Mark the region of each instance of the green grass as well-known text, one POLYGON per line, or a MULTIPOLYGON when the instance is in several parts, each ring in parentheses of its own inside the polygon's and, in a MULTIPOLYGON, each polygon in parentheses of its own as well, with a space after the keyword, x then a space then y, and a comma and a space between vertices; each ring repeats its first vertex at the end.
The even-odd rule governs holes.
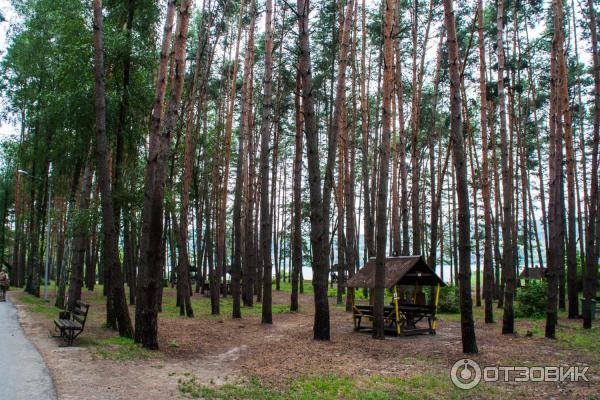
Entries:
MULTIPOLYGON (((549 342, 563 348, 576 350, 593 353, 600 353, 600 343, 597 330, 583 329, 581 320, 573 320, 572 323, 565 323, 566 313, 561 311, 559 314, 559 324, 556 331, 556 340, 549 342)), ((535 337, 544 337, 545 329, 545 319, 524 319, 521 321, 527 321, 532 324, 529 330, 535 337)))
POLYGON ((453 386, 448 376, 441 374, 426 373, 407 377, 386 377, 382 376, 362 377, 355 377, 335 375, 330 375, 315 377, 301 377, 297 378, 282 388, 276 388, 263 384, 258 379, 252 379, 249 383, 238 385, 228 384, 218 387, 202 385, 195 378, 183 379, 179 380, 179 391, 187 397, 209 399, 253 399, 276 400, 309 400, 314 399, 333 400, 338 399, 355 400, 414 399, 432 399, 445 398, 458 399, 471 397, 480 397, 485 393, 489 393, 498 389, 485 386, 479 387, 467 393, 461 391, 453 386))
MULTIPOLYGON (((192 306, 195 318, 209 318, 218 320, 231 317, 233 306, 233 301, 231 296, 220 299, 220 315, 212 315, 210 298, 198 294, 191 298, 192 306)), ((176 296, 163 296, 163 300, 162 313, 160 313, 160 318, 180 318, 180 311, 176 304, 176 296)), ((242 307, 242 316, 252 316, 261 315, 262 311, 262 303, 255 303, 253 307, 242 307)), ((272 304, 272 310, 273 314, 278 314, 290 312, 289 304, 272 304)), ((176 289, 165 288, 165 295, 176 289)))
MULTIPOLYGON (((312 282, 311 280, 304 280, 304 294, 309 295, 313 295, 314 293, 312 282)), ((280 291, 282 292, 291 293, 292 291, 292 285, 290 281, 286 282, 285 283, 282 279, 280 282, 280 291)), ((275 291, 275 279, 273 279, 273 291, 275 291)))
MULTIPOLYGON (((564 348, 583 351, 600 352, 600 343, 597 330, 590 330, 582 328, 581 320, 577 319, 567 323, 567 313, 564 311, 558 311, 559 325, 557 328, 557 336, 555 341, 548 343, 557 345, 564 348)), ((545 329, 545 316, 540 317, 515 318, 515 324, 517 332, 524 335, 526 331, 530 331, 534 337, 543 337, 545 329)), ((455 314, 439 313, 437 317, 441 320, 458 322, 461 318, 460 314, 455 314)), ((484 306, 481 307, 473 307, 473 316, 476 321, 484 321, 484 306)), ((498 309, 494 303, 494 317, 497 325, 502 324, 503 309, 498 309)))
POLYGON ((82 337, 80 340, 80 344, 86 346, 91 347, 97 356, 103 359, 121 361, 138 360, 154 358, 157 354, 143 348, 139 345, 134 343, 133 339, 121 337, 99 338, 94 338, 82 337))
POLYGON ((40 315, 44 318, 48 320, 52 320, 56 318, 58 314, 62 310, 54 306, 54 300, 52 297, 50 303, 41 298, 36 297, 25 292, 22 292, 16 295, 18 301, 26 305, 27 309, 32 312, 40 315))
MULTIPOLYGON (((90 347, 100 358, 114 360, 132 360, 147 359, 155 356, 155 353, 149 351, 134 343, 132 339, 120 337, 99 338, 88 335, 82 335, 77 338, 77 344, 83 346, 90 347)), ((60 311, 62 310, 54 306, 54 297, 52 296, 49 302, 24 292, 16 294, 17 300, 26 306, 29 311, 42 316, 46 320, 51 321, 57 318, 60 311)), ((98 287, 94 293, 87 296, 86 301, 93 304, 102 303, 105 301, 102 295, 102 287, 98 287)), ((91 307, 90 312, 93 312, 91 307)))
POLYGON ((570 348, 584 350, 587 352, 595 352, 597 355, 600 350, 600 340, 598 340, 598 332, 583 328, 579 326, 577 328, 565 330, 560 328, 557 332, 557 337, 558 341, 564 343, 570 348))

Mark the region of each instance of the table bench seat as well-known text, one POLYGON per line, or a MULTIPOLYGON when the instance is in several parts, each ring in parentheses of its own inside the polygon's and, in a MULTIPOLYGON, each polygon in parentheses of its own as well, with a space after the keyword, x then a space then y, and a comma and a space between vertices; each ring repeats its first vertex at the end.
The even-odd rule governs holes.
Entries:
MULTIPOLYGON (((391 305, 384 306, 384 319, 385 329, 401 335, 412 335, 422 333, 436 334, 433 322, 435 318, 436 307, 431 305, 422 305, 403 303, 398 305, 398 314, 396 314, 396 307, 391 305), (427 320, 427 327, 423 328, 419 328, 416 324, 423 320, 427 320)), ((362 329, 373 329, 371 327, 361 325, 364 317, 372 322, 374 315, 373 313, 374 305, 353 305, 353 312, 354 328, 358 331, 362 329)))

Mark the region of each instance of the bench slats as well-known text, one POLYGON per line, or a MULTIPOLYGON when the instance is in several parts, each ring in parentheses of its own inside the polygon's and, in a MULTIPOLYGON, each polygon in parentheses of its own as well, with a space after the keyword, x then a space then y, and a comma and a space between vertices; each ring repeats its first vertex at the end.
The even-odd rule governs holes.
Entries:
POLYGON ((72 310, 73 315, 74 314, 79 315, 85 315, 86 313, 86 311, 84 311, 81 309, 77 307, 72 310))
POLYGON ((84 324, 86 319, 85 316, 73 315, 72 314, 72 319, 82 325, 84 324))
POLYGON ((80 323, 71 320, 59 319, 54 321, 57 326, 62 329, 74 330, 78 330, 82 329, 82 327, 80 323))
POLYGON ((84 329, 89 309, 89 305, 78 300, 75 307, 64 314, 69 315, 70 319, 59 318, 54 320, 54 323, 60 332, 60 336, 64 338, 67 341, 68 345, 72 345, 73 341, 84 329))
POLYGON ((89 308, 89 304, 85 303, 84 304, 81 300, 77 300, 76 303, 79 307, 84 308, 89 308))

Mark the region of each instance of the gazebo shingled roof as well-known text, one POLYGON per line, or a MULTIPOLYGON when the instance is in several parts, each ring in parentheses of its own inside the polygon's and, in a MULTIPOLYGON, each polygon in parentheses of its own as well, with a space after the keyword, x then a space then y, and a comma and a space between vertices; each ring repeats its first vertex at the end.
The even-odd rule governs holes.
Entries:
MULTIPOLYGON (((543 279, 545 278, 546 268, 536 267, 530 267, 528 270, 528 278, 531 279, 543 279)), ((526 278, 525 270, 523 269, 518 277, 522 279, 526 278)))
MULTIPOLYGON (((433 269, 423 260, 421 256, 401 256, 397 257, 387 257, 385 264, 385 275, 384 284, 385 288, 390 288, 399 284, 404 284, 411 285, 417 283, 424 286, 433 286, 438 284, 445 286, 444 282, 440 279, 433 269)), ((359 270, 353 277, 348 280, 346 286, 354 288, 375 288, 375 258, 370 258, 364 267, 359 270)))

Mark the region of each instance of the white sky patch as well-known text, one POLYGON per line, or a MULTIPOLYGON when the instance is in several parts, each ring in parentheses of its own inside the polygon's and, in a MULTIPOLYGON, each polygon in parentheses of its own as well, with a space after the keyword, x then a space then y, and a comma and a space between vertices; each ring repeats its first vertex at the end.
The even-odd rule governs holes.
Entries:
MULTIPOLYGON (((9 0, 0 0, 0 13, 4 18, 5 22, 0 22, 0 56, 2 58, 8 46, 8 35, 10 27, 10 22, 14 20, 17 16, 9 0)), ((0 141, 2 141, 14 137, 18 137, 20 127, 12 121, 2 120, 0 118, 0 141)), ((0 106, 4 107, 6 100, 3 90, 0 94, 0 106)))

